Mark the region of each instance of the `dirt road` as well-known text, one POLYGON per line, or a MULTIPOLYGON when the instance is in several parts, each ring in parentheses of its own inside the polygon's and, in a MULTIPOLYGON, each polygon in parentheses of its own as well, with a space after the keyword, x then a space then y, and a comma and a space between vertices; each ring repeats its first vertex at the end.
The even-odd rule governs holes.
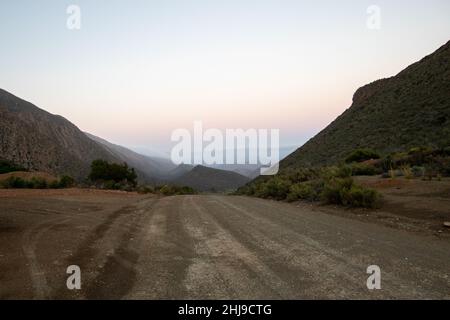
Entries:
POLYGON ((183 196, 160 198, 145 196, 103 195, 82 196, 57 195, 48 197, 0 198, 0 298, 36 298, 97 299, 101 298, 146 299, 288 299, 348 298, 365 299, 390 298, 450 298, 450 241, 419 235, 374 224, 322 213, 312 208, 250 198, 213 195, 183 196), (81 267, 82 289, 70 291, 66 286, 66 268, 70 265, 77 265, 81 267), (381 269, 381 290, 368 290, 366 284, 368 276, 366 270, 369 265, 378 265, 381 269))

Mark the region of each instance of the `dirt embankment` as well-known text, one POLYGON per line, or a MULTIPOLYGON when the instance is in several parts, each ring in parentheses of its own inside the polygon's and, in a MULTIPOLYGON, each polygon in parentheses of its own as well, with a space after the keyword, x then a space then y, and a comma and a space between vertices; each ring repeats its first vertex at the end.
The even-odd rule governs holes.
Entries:
POLYGON ((355 180, 359 183, 375 189, 381 193, 383 199, 381 208, 376 210, 336 210, 334 214, 346 214, 360 218, 364 220, 380 223, 406 230, 430 233, 439 236, 450 236, 450 229, 443 224, 450 221, 450 178, 443 178, 439 180, 405 179, 407 178, 384 179, 377 176, 372 177, 356 177, 355 180))
POLYGON ((0 175, 0 181, 3 181, 11 177, 15 177, 20 178, 26 180, 30 180, 33 178, 41 178, 46 180, 49 182, 57 180, 57 177, 51 174, 44 172, 35 172, 19 171, 15 171, 17 172, 12 172, 1 174, 0 175))

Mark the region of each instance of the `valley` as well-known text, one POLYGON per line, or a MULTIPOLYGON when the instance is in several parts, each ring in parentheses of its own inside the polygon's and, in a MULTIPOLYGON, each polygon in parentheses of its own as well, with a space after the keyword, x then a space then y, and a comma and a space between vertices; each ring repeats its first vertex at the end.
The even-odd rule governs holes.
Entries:
MULTIPOLYGON (((407 299, 450 299, 450 42, 442 20, 434 29, 411 30, 409 11, 402 27, 400 18, 373 38, 361 30, 351 34, 354 24, 364 22, 361 3, 354 6, 359 13, 351 19, 343 15, 332 25, 326 25, 345 10, 335 10, 328 18, 303 9, 307 16, 295 16, 295 11, 271 8, 265 15, 253 3, 247 14, 236 7, 229 13, 235 24, 230 29, 224 10, 230 3, 201 5, 201 9, 189 12, 190 4, 132 4, 139 7, 118 20, 127 25, 108 24, 100 28, 110 14, 123 13, 125 2, 118 2, 94 14, 94 4, 86 4, 88 21, 79 38, 45 24, 31 24, 37 8, 27 18, 24 5, 19 6, 15 15, 3 19, 7 47, 0 86, 15 93, 0 89, 0 299, 73 300, 121 299, 132 300, 186 300, 407 299), (387 30, 406 32, 387 37, 387 30), (261 19, 260 26, 251 24, 252 19, 261 19), (345 20, 352 28, 339 27, 345 20), (228 25, 212 27, 218 21, 228 25)), ((49 9, 47 23, 64 21, 49 14, 66 11, 49 9)), ((435 13, 448 12, 441 0, 435 13)), ((388 16, 405 14, 401 6, 388 16)), ((421 7, 413 17, 430 12, 421 7)), ((209 315, 212 309, 200 309, 200 313, 209 315)), ((193 313, 186 303, 183 313, 193 313)))

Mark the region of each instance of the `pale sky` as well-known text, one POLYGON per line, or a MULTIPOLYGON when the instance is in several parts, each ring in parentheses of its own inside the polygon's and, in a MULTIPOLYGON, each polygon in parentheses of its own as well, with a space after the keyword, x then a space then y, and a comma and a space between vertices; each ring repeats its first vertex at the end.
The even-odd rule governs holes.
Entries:
POLYGON ((192 128, 194 120, 201 120, 206 128, 252 128, 281 129, 281 146, 301 145, 350 106, 353 93, 359 87, 377 79, 394 75, 410 64, 431 53, 450 39, 450 0, 329 1, 239 0, 180 1, 86 0, 59 1, 49 0, 0 1, 0 87, 52 113, 62 115, 84 130, 113 142, 131 147, 170 150, 170 133, 177 128, 192 128), (81 8, 81 30, 70 30, 66 27, 67 7, 73 3, 81 8), (367 27, 367 7, 377 5, 381 10, 381 30, 372 30, 367 27))

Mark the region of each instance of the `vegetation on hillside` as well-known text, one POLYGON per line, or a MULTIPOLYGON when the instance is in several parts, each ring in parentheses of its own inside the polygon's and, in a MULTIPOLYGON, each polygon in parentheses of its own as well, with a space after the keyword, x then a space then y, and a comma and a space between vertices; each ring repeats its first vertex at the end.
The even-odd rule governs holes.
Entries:
POLYGON ((371 149, 367 148, 363 149, 357 149, 350 154, 345 160, 346 163, 360 162, 368 160, 378 159, 381 157, 378 153, 371 149))
POLYGON ((63 176, 59 179, 50 181, 44 178, 40 177, 34 177, 30 179, 24 179, 20 177, 12 176, 0 182, 0 187, 7 189, 23 189, 21 188, 30 189, 56 189, 69 188, 74 186, 75 182, 73 178, 69 176, 63 176))
POLYGON ((347 164, 352 170, 352 176, 365 175, 376 175, 381 174, 385 177, 389 177, 404 176, 408 178, 418 177, 429 179, 440 176, 450 176, 450 147, 434 149, 430 147, 415 147, 405 151, 391 153, 377 159, 373 159, 361 161, 355 161, 347 164))
POLYGON ((205 192, 222 192, 236 189, 237 187, 241 186, 250 181, 250 179, 235 172, 206 167, 201 165, 199 165, 185 173, 173 181, 174 184, 179 185, 187 185, 192 187, 197 190, 205 192))
POLYGON ((167 185, 163 185, 161 186, 157 186, 153 187, 149 186, 141 186, 137 188, 137 191, 142 194, 146 194, 149 193, 162 195, 166 196, 181 195, 188 195, 197 194, 196 190, 190 187, 186 186, 167 185))
POLYGON ((196 194, 197 192, 193 188, 185 186, 170 185, 152 186, 142 185, 138 186, 136 173, 134 168, 129 168, 126 163, 123 164, 109 163, 103 160, 96 160, 92 162, 91 171, 88 178, 92 182, 99 188, 111 190, 136 191, 142 194, 147 194, 149 193, 167 196, 176 195, 196 194))
POLYGON ((137 187, 137 176, 134 168, 129 168, 126 163, 122 164, 113 163, 103 160, 94 160, 91 165, 91 171, 88 177, 89 180, 99 186, 106 189, 125 190, 131 189, 137 187))
POLYGON ((328 204, 342 205, 352 207, 376 208, 380 202, 380 195, 374 190, 357 185, 351 177, 352 171, 349 166, 335 167, 311 168, 284 170, 277 175, 272 177, 260 177, 243 187, 238 189, 236 193, 240 195, 254 196, 268 199, 294 201, 300 200, 313 201, 322 201, 328 204))
POLYGON ((435 149, 427 147, 416 147, 404 152, 396 152, 383 156, 371 149, 358 149, 353 151, 346 157, 346 161, 336 166, 292 168, 284 168, 274 177, 259 177, 238 190, 236 194, 260 197, 268 199, 292 201, 302 200, 309 201, 321 201, 328 204, 334 204, 352 207, 374 208, 380 205, 380 195, 374 190, 356 184, 352 178, 354 176, 363 176, 380 175, 386 178, 394 178, 401 175, 406 178, 439 179, 446 176, 450 176, 450 148, 441 148, 435 149))
POLYGON ((332 165, 344 161, 353 150, 369 147, 375 150, 381 155, 385 155, 411 149, 417 146, 429 146, 434 150, 450 147, 450 41, 440 49, 391 78, 380 80, 358 89, 354 96, 352 106, 348 109, 326 128, 294 153, 281 162, 281 168, 332 165))
POLYGON ((11 162, 11 161, 4 160, 0 160, 0 174, 19 171, 26 171, 28 170, 24 168, 11 162))

